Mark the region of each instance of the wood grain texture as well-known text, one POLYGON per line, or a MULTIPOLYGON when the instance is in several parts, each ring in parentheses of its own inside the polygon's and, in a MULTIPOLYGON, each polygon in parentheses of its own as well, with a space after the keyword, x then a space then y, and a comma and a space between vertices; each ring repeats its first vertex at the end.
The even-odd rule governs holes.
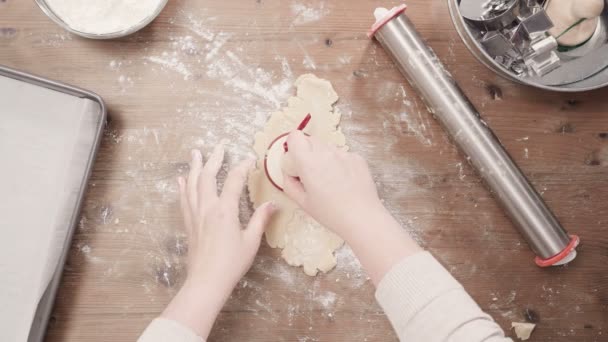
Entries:
MULTIPOLYGON (((470 55, 454 31, 444 0, 412 0, 407 13, 565 226, 582 237, 579 257, 568 267, 543 270, 532 265, 533 254, 462 157, 380 47, 365 37, 377 1, 267 0, 228 1, 206 0, 172 0, 158 19, 143 31, 121 40, 91 41, 68 34, 45 17, 32 1, 2 0, 0 4, 0 63, 93 90, 107 101, 110 118, 86 197, 81 223, 74 240, 48 333, 48 341, 134 341, 147 324, 163 309, 183 281, 185 244, 176 202, 175 177, 185 170, 189 150, 195 146, 206 152, 217 142, 227 139, 231 162, 248 154, 253 135, 272 111, 285 102, 292 90, 288 87, 298 75, 309 72, 332 81, 341 98, 339 107, 344 113, 342 126, 350 145, 369 160, 385 203, 416 239, 436 255, 507 332, 511 321, 533 321, 538 324, 531 341, 604 341, 608 332, 608 129, 606 89, 580 94, 557 94, 516 85, 489 72, 470 55)), ((338 269, 313 279, 285 265, 276 252, 264 244, 252 270, 241 282, 219 318, 209 341, 396 341, 396 336, 374 299, 372 285, 347 250, 341 251, 338 269)))

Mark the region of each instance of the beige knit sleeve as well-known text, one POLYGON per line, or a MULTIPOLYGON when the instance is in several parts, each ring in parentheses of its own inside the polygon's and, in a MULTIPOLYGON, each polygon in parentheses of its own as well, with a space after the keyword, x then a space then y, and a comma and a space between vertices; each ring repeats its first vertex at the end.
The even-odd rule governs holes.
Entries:
POLYGON ((513 341, 509 338, 505 338, 503 331, 492 319, 489 315, 485 314, 463 288, 437 260, 429 252, 422 252, 407 258, 393 268, 382 280, 378 286, 376 293, 376 298, 388 317, 400 340, 411 342, 430 342, 439 341, 462 342, 500 342, 513 341))
POLYGON ((190 329, 181 325, 174 321, 161 318, 157 318, 150 323, 150 324, 143 333, 138 340, 138 342, 204 342, 204 339, 198 336, 190 329))

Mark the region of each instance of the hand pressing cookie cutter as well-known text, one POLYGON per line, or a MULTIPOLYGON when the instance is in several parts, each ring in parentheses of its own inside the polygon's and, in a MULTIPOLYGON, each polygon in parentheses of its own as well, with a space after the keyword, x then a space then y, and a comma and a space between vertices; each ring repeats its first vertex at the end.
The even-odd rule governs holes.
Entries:
MULTIPOLYGON (((281 165, 282 165, 281 161, 285 153, 288 152, 288 148, 287 139, 290 132, 287 132, 280 135, 271 142, 267 150, 264 161, 264 168, 266 176, 272 185, 279 190, 283 192, 284 178, 283 171, 281 165)), ((305 129, 311 119, 311 114, 307 114, 303 121, 298 125, 297 130, 301 131, 305 129)))

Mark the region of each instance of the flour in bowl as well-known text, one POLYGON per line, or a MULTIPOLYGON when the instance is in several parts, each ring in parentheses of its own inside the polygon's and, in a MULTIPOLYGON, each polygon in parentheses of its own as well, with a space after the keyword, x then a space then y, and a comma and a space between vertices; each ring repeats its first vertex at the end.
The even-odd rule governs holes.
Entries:
POLYGON ((46 2, 55 14, 73 29, 82 32, 92 34, 104 34, 120 32, 131 28, 141 23, 155 14, 159 7, 165 3, 165 0, 46 0, 46 2))

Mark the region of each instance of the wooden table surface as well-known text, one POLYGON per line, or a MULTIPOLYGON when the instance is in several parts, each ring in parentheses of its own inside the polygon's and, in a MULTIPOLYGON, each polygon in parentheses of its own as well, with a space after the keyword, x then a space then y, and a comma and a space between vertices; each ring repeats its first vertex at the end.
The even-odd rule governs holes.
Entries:
MULTIPOLYGON (((177 207, 176 176, 185 170, 190 148, 199 147, 205 152, 224 139, 229 145, 230 163, 249 155, 253 137, 270 113, 286 102, 296 76, 311 72, 332 82, 341 97, 339 107, 344 113, 342 126, 351 147, 369 160, 385 203, 420 243, 434 253, 511 336, 510 323, 532 321, 538 325, 530 341, 604 341, 608 339, 608 146, 607 89, 581 94, 557 94, 516 85, 489 72, 470 55, 452 27, 445 0, 412 0, 408 11, 413 21, 567 229, 582 237, 578 258, 567 267, 540 269, 534 266, 532 252, 408 84, 379 46, 365 37, 378 1, 268 0, 229 1, 209 0, 172 0, 155 23, 131 37, 110 41, 85 40, 66 32, 49 20, 30 0, 0 0, 0 63, 93 90, 107 101, 110 119, 95 166, 48 332, 48 341, 134 341, 142 330, 166 305, 184 280, 185 242, 177 207)), ((279 254, 264 243, 252 269, 240 283, 219 318, 209 341, 393 341, 397 339, 373 296, 373 287, 348 249, 340 250, 338 269, 312 279, 281 261, 279 254)))

